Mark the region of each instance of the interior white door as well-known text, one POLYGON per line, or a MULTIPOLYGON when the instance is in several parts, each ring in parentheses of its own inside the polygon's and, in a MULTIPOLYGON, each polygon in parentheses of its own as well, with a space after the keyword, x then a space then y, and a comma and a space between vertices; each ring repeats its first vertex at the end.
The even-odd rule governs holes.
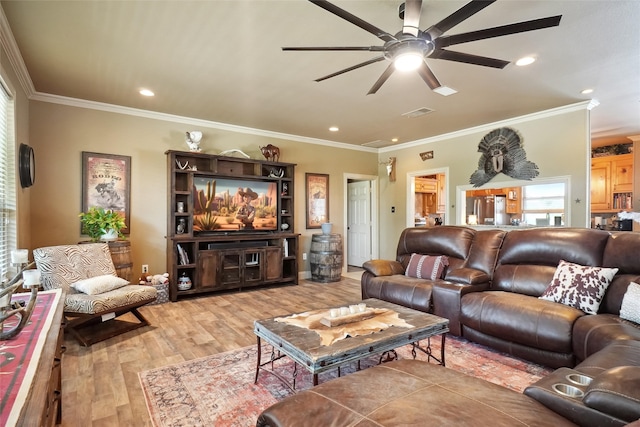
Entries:
POLYGON ((371 185, 370 181, 355 181, 348 183, 348 219, 347 223, 348 237, 348 246, 347 263, 348 265, 361 267, 363 263, 371 259, 371 189, 371 185))

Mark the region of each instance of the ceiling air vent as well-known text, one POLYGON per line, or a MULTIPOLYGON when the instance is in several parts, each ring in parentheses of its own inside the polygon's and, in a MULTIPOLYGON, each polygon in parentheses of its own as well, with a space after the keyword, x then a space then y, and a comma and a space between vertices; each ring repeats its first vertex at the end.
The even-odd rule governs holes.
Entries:
POLYGON ((428 114, 433 112, 434 110, 430 109, 426 107, 423 107, 409 112, 403 113, 402 116, 409 118, 414 118, 428 114))
POLYGON ((392 145, 392 142, 388 141, 380 140, 376 140, 374 141, 373 141, 361 144, 363 146, 375 148, 381 148, 387 146, 392 145))

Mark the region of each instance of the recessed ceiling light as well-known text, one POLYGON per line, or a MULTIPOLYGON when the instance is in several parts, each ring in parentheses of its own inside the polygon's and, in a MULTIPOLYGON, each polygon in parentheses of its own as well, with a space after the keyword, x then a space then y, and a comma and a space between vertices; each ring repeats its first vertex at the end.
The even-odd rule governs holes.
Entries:
POLYGON ((589 94, 593 93, 594 90, 590 88, 586 89, 585 89, 581 91, 581 94, 589 94))
POLYGON ((339 131, 339 128, 335 126, 333 126, 328 129, 332 132, 336 132, 339 131))
POLYGON ((145 96, 150 97, 155 95, 154 92, 148 89, 142 89, 138 92, 142 95, 145 96))
POLYGON ((517 60, 515 64, 518 66, 524 66, 529 65, 536 61, 537 60, 533 57, 527 56, 528 57, 524 57, 517 60))
POLYGON ((436 88, 432 90, 440 95, 447 96, 457 93, 458 92, 454 89, 446 86, 441 86, 436 88))
POLYGON ((391 141, 395 143, 396 142, 398 142, 398 138, 392 138, 391 141))

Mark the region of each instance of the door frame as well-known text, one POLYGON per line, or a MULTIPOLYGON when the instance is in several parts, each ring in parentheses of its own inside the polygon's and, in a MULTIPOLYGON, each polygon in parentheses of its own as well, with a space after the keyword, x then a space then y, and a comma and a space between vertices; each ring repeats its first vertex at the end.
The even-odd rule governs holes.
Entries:
POLYGON ((379 206, 378 197, 379 177, 376 175, 370 175, 347 173, 343 173, 343 206, 345 207, 343 215, 343 236, 345 236, 343 243, 343 264, 342 269, 345 273, 347 268, 348 240, 348 184, 350 180, 355 181, 369 181, 371 185, 370 193, 371 195, 370 205, 371 217, 371 245, 372 259, 379 259, 379 229, 378 212, 379 206))
POLYGON ((444 215, 445 219, 444 224, 447 225, 451 223, 451 219, 449 215, 449 167, 441 167, 443 168, 424 169, 426 170, 412 171, 407 173, 407 194, 406 201, 407 199, 406 212, 406 228, 415 227, 414 209, 415 207, 415 178, 421 176, 426 175, 445 174, 445 189, 444 193, 445 197, 445 211, 444 215))

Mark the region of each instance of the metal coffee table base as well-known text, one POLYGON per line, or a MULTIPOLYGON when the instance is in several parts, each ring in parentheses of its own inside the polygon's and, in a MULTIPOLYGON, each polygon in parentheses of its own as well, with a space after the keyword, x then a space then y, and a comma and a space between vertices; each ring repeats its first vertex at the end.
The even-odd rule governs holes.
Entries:
MULTIPOLYGON (((274 362, 288 356, 278 350, 272 345, 272 348, 269 360, 261 363, 262 359, 262 350, 261 339, 258 335, 257 340, 257 363, 254 383, 257 383, 260 371, 262 370, 273 375, 277 378, 290 389, 295 392, 298 372, 298 363, 294 361, 294 366, 291 381, 276 371, 274 366, 274 362)), ((427 337, 427 347, 422 347, 419 342, 410 343, 412 347, 411 352, 412 358, 415 360, 417 356, 417 350, 427 355, 427 362, 433 360, 438 364, 445 366, 445 342, 446 336, 443 332, 440 337, 441 341, 440 354, 439 358, 435 356, 431 347, 431 337, 427 337)), ((394 360, 398 360, 398 355, 395 349, 391 349, 382 353, 379 359, 378 364, 386 363, 394 360)), ((318 385, 318 373, 313 373, 313 386, 318 385)), ((361 370, 361 360, 357 360, 357 371, 361 370)), ((339 378, 341 375, 341 366, 337 366, 338 374, 339 378)))

